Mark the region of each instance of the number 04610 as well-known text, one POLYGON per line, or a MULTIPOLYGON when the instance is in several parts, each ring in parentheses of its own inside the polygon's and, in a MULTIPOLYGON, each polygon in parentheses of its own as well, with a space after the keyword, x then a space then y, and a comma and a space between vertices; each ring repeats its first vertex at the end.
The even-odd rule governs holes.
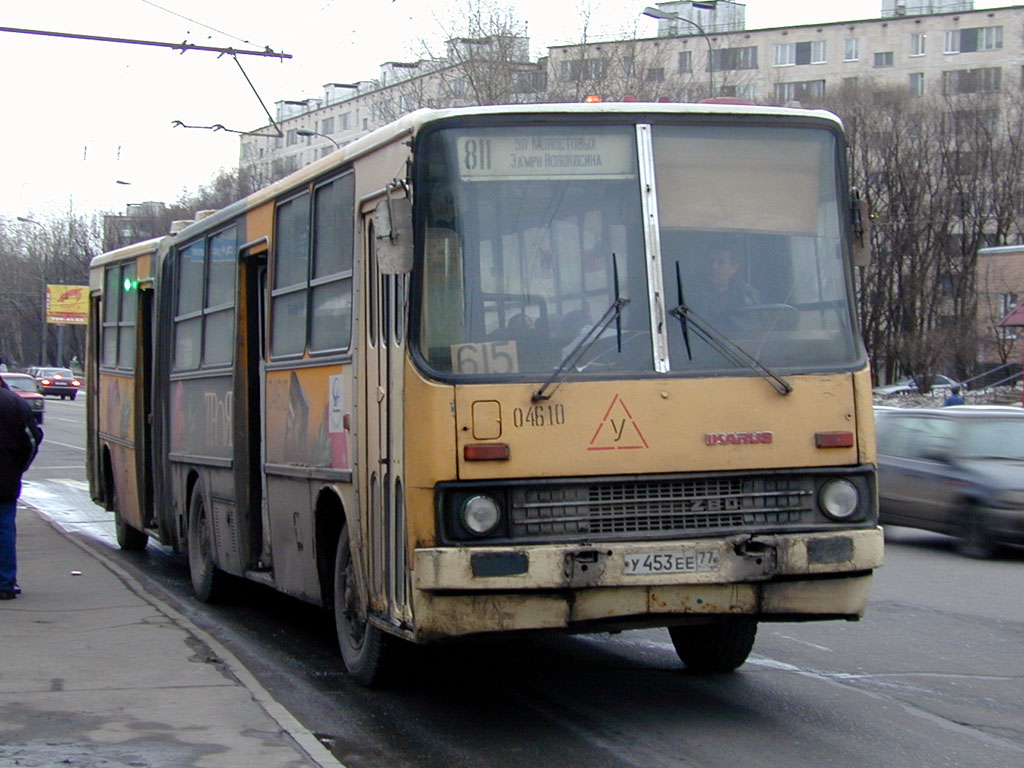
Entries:
POLYGON ((564 404, 547 404, 523 408, 513 408, 513 423, 515 427, 534 427, 557 426, 565 424, 565 417, 564 404))

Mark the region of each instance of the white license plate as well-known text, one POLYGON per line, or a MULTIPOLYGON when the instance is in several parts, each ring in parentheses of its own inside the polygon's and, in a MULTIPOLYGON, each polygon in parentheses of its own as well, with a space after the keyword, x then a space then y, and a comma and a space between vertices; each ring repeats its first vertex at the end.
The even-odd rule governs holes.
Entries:
POLYGON ((718 570, 720 563, 720 553, 716 548, 706 550, 691 550, 683 552, 633 553, 624 555, 624 575, 671 574, 706 572, 718 570))

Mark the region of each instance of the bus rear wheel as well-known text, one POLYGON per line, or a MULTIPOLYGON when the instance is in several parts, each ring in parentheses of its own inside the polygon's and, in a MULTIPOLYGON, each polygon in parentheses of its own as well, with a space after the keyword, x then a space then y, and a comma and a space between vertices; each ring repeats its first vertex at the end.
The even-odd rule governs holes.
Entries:
POLYGON ((140 551, 146 548, 148 541, 148 535, 125 522, 120 512, 115 506, 114 513, 115 521, 116 539, 120 548, 127 551, 140 551))
POLYGON ((697 673, 721 673, 733 671, 746 661, 752 649, 756 635, 757 623, 754 619, 744 618, 715 624, 669 627, 669 633, 676 651, 688 670, 697 673))
POLYGON ((197 483, 193 491, 189 505, 188 536, 188 559, 191 582, 196 595, 202 602, 218 602, 226 597, 228 589, 227 582, 230 576, 216 566, 213 555, 214 547, 211 522, 206 507, 202 492, 197 483))
POLYGON ((369 687, 382 685, 393 680, 401 640, 383 632, 369 622, 365 602, 361 595, 350 546, 347 525, 344 525, 340 534, 336 551, 333 590, 334 614, 337 637, 342 658, 346 668, 353 679, 360 684, 369 687))
POLYGON ((148 535, 126 523, 120 510, 118 497, 109 455, 105 455, 104 463, 105 508, 114 513, 116 539, 120 548, 127 551, 140 551, 146 548, 148 540, 148 535))

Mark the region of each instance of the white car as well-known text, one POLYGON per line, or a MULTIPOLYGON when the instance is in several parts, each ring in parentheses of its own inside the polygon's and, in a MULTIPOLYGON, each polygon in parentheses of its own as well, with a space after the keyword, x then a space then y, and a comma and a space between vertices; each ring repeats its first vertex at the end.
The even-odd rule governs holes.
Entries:
MULTIPOLYGON (((893 383, 875 388, 873 392, 877 395, 888 396, 911 393, 920 393, 917 378, 911 376, 899 380, 893 383)), ((933 374, 931 378, 932 383, 931 392, 936 393, 947 393, 954 386, 960 386, 959 382, 949 377, 939 374, 933 374)))

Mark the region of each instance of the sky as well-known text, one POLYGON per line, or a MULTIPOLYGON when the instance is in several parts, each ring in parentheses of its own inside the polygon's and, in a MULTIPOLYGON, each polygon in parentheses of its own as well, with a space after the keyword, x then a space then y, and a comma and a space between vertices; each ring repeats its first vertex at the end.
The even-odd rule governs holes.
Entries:
MULTIPOLYGON (((4 103, 0 132, 0 217, 9 220, 120 211, 128 204, 153 200, 171 202, 210 180, 219 169, 237 166, 239 140, 236 133, 173 127, 173 121, 202 126, 218 124, 245 132, 269 123, 260 100, 273 115, 275 101, 322 96, 322 84, 377 78, 381 62, 417 60, 427 50, 442 52, 446 32, 461 33, 458 20, 467 0, 289 0, 283 4, 242 0, 4 0, 1 27, 257 50, 268 48, 293 55, 289 60, 251 56, 231 57, 208 53, 0 32, 0 90, 4 103)), ((589 16, 588 39, 612 39, 626 35, 655 36, 657 21, 640 15, 646 3, 617 0, 503 0, 528 27, 534 57, 549 46, 580 41, 585 17, 589 16)), ((882 0, 747 0, 746 15, 748 29, 879 17, 882 0)), ((1011 4, 978 0, 976 9, 1011 4)))

